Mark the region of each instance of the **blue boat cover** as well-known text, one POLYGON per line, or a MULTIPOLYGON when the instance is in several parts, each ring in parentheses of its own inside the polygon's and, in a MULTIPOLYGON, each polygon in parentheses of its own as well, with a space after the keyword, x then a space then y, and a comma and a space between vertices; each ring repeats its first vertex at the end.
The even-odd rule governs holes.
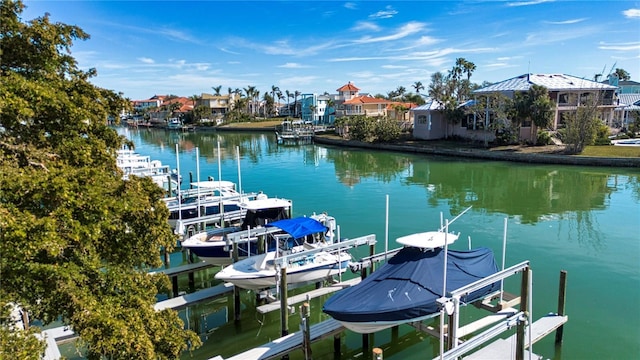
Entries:
MULTIPOLYGON (((443 278, 444 250, 440 248, 433 251, 426 251, 413 247, 404 247, 384 265, 355 286, 341 290, 327 300, 323 307, 323 311, 337 320, 350 322, 397 321, 401 323, 439 312, 439 308, 436 300, 442 296, 443 278)), ((479 248, 471 251, 458 251, 448 250, 447 263, 447 281, 446 290, 451 291, 493 274, 499 271, 492 252, 489 248, 479 248)), ((490 293, 499 289, 499 282, 495 283, 461 298, 461 302, 470 302, 481 298, 490 293)))
POLYGON ((297 217, 299 218, 286 219, 273 222, 265 225, 267 227, 276 227, 281 229, 292 236, 293 239, 297 239, 312 234, 324 232, 328 230, 328 228, 320 222, 312 218, 306 217, 297 217))

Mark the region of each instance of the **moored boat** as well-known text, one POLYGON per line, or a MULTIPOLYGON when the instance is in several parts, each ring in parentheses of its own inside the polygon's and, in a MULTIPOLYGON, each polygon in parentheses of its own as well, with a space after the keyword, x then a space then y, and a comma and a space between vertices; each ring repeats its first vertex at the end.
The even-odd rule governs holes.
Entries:
MULTIPOLYGON (((403 236, 396 241, 405 246, 384 265, 355 286, 341 290, 326 301, 323 307, 323 311, 343 324, 346 328, 359 333, 370 333, 406 323, 424 320, 438 315, 440 310, 437 300, 446 295, 446 290, 452 290, 464 286, 498 272, 493 253, 489 248, 480 248, 468 251, 448 250, 448 245, 458 239, 458 235, 440 231, 433 231, 403 236)), ((499 282, 464 296, 463 303, 472 302, 498 290, 499 282)))
POLYGON ((215 265, 224 265, 232 263, 230 247, 226 239, 226 235, 243 231, 247 231, 247 237, 252 239, 238 244, 240 258, 244 258, 249 254, 255 254, 258 250, 256 243, 255 232, 269 223, 283 219, 289 219, 292 204, 291 200, 279 198, 269 198, 263 194, 254 199, 241 201, 237 205, 243 213, 242 221, 238 224, 234 224, 221 228, 216 228, 199 232, 182 241, 182 247, 188 249, 202 260, 215 265), (253 229, 254 234, 250 233, 253 229))
POLYGON ((339 250, 326 251, 323 247, 333 244, 335 240, 334 230, 335 220, 324 214, 316 218, 312 217, 302 217, 277 221, 265 226, 278 231, 271 236, 277 241, 276 248, 261 254, 251 256, 227 266, 215 275, 215 278, 245 289, 256 290, 273 287, 278 284, 281 269, 286 269, 286 284, 312 283, 343 273, 348 267, 351 257, 348 252, 339 250), (286 256, 286 263, 282 262, 286 256))

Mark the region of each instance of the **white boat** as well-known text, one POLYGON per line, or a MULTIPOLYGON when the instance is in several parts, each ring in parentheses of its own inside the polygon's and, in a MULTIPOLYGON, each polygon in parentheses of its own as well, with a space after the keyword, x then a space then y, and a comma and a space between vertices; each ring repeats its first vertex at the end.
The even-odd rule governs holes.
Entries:
MULTIPOLYGON (((280 282, 281 269, 286 268, 286 284, 314 283, 341 273, 347 270, 352 255, 345 251, 335 250, 324 250, 323 246, 334 244, 334 230, 312 217, 300 217, 298 218, 277 221, 266 226, 281 230, 274 237, 278 242, 277 248, 262 254, 255 255, 234 263, 224 268, 216 274, 215 278, 245 289, 256 290, 274 287, 280 282)), ((320 220, 329 220, 330 226, 334 226, 336 220, 323 214, 320 220)))
POLYGON ((155 183, 166 191, 171 190, 172 193, 176 191, 179 185, 176 177, 172 172, 168 165, 164 165, 158 160, 151 160, 150 156, 142 155, 137 153, 133 150, 127 149, 122 149, 117 152, 116 163, 118 167, 123 173, 123 179, 128 180, 131 176, 148 177, 155 183))
MULTIPOLYGON (((249 200, 253 200, 261 196, 267 196, 259 193, 252 193, 242 194, 235 190, 235 183, 228 181, 206 181, 208 182, 192 183, 191 186, 197 188, 186 190, 182 190, 178 196, 163 199, 170 211, 169 219, 169 223, 172 228, 176 229, 180 221, 201 217, 205 217, 221 213, 220 206, 222 203, 223 211, 228 214, 238 213, 242 210, 240 204, 249 200), (204 186, 203 183, 211 185, 215 183, 218 186, 204 186)), ((179 235, 185 232, 178 231, 179 235)), ((238 216, 244 215, 244 211, 242 214, 238 216)))
MULTIPOLYGON (((265 233, 264 225, 271 222, 289 218, 292 204, 291 200, 279 198, 270 198, 262 193, 251 200, 242 199, 237 205, 242 212, 241 223, 220 228, 216 228, 196 233, 181 242, 182 247, 188 249, 202 260, 215 265, 226 265, 232 262, 231 244, 228 243, 227 238, 229 234, 235 234, 242 239, 242 234, 246 235, 246 241, 238 241, 239 258, 244 258, 249 254, 254 254, 258 251, 256 234, 260 232, 265 233)), ((226 215, 228 212, 227 205, 224 205, 226 215)), ((177 223, 176 228, 180 227, 182 222, 177 223)))
POLYGON ((181 120, 178 118, 170 118, 167 124, 167 129, 174 130, 180 130, 183 128, 183 124, 181 120))

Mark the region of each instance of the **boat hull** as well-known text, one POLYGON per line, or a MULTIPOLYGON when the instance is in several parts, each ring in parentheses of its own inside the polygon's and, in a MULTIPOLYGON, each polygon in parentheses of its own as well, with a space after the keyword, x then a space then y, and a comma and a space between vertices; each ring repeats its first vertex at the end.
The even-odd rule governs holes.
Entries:
MULTIPOLYGON (((346 271, 349 265, 349 261, 343 261, 339 267, 337 263, 328 265, 324 265, 313 267, 295 269, 291 271, 287 270, 287 284, 311 283, 320 281, 329 277, 337 275, 346 271)), ((281 276, 275 268, 269 270, 265 270, 251 274, 242 274, 217 277, 216 279, 231 283, 235 286, 250 290, 256 290, 274 287, 278 284, 276 279, 281 276)))

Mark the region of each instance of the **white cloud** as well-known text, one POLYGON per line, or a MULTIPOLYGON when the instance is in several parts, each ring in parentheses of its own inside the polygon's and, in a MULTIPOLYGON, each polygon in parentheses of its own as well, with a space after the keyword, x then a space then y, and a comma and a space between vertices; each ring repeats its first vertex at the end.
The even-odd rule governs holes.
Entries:
POLYGON ((309 68, 309 66, 304 65, 297 63, 293 63, 289 62, 278 66, 280 68, 299 69, 302 68, 309 68))
POLYGON ((352 27, 352 30, 359 31, 365 30, 372 31, 380 31, 381 27, 376 24, 371 22, 365 21, 358 21, 355 26, 352 27))
POLYGON ((391 18, 398 13, 397 11, 392 8, 393 7, 389 5, 384 9, 386 10, 381 10, 373 14, 370 14, 368 18, 377 19, 391 18))
POLYGON ((585 18, 581 18, 577 19, 573 19, 562 21, 549 21, 546 23, 557 25, 562 25, 579 23, 588 20, 585 18))
POLYGON ((357 9, 357 4, 353 2, 346 2, 343 6, 343 7, 348 9, 353 10, 357 9))
POLYGON ((139 61, 146 64, 154 64, 155 62, 154 60, 150 58, 142 57, 143 58, 138 58, 139 61))
POLYGON ((548 2, 552 2, 555 0, 532 0, 530 1, 522 1, 510 2, 505 5, 512 7, 525 6, 535 5, 548 2))
POLYGON ((406 66, 392 65, 384 65, 380 67, 386 69, 404 69, 408 68, 406 66))
POLYGON ((606 50, 625 51, 633 51, 640 50, 640 42, 635 42, 637 43, 621 43, 617 44, 613 43, 612 44, 602 43, 597 47, 600 49, 606 50))
POLYGON ((628 18, 640 18, 640 9, 630 9, 623 11, 623 15, 628 18))
POLYGON ((352 42, 356 43, 371 43, 387 41, 402 39, 403 38, 423 30, 425 26, 425 23, 415 22, 409 22, 399 28, 397 32, 386 36, 376 37, 365 36, 352 42))

